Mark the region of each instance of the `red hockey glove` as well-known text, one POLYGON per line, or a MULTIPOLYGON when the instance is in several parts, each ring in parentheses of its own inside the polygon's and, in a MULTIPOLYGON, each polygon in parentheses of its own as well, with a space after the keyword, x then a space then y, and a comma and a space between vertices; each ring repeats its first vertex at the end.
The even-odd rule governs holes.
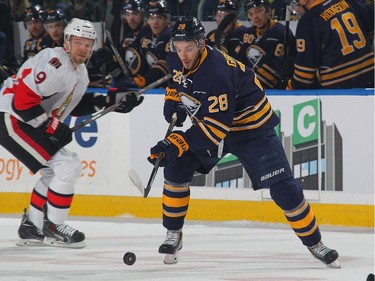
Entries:
POLYGON ((148 157, 148 161, 153 164, 155 164, 157 158, 161 156, 160 166, 162 167, 174 161, 190 148, 184 137, 184 133, 180 131, 173 131, 168 137, 163 140, 158 142, 155 146, 150 149, 150 156, 148 157))
POLYGON ((55 143, 57 147, 61 148, 63 147, 72 141, 72 132, 70 128, 65 124, 59 121, 56 117, 52 117, 47 120, 44 124, 45 124, 45 131, 51 140, 55 143))

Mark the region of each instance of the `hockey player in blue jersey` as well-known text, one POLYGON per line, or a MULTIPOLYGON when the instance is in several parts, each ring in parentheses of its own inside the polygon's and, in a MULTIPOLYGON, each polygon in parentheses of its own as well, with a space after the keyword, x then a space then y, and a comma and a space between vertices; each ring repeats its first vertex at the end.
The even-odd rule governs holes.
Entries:
POLYGON ((238 59, 242 36, 246 28, 246 27, 242 25, 240 21, 238 21, 239 16, 238 15, 239 10, 236 1, 230 0, 220 0, 216 8, 215 19, 217 26, 217 28, 209 32, 206 37, 206 44, 212 47, 215 47, 233 57, 238 59))
POLYGON ((286 84, 282 86, 282 81, 288 81, 293 71, 293 66, 292 62, 296 52, 296 44, 294 35, 290 29, 286 30, 285 26, 277 21, 272 19, 272 15, 271 6, 268 0, 247 0, 245 4, 244 8, 249 20, 252 25, 243 34, 241 47, 238 60, 250 67, 257 75, 264 88, 285 88, 286 84))
POLYGON ((224 53, 205 45, 204 35, 205 29, 195 17, 178 18, 171 32, 171 50, 176 51, 167 57, 167 64, 173 77, 171 85, 166 89, 164 112, 166 120, 170 123, 172 114, 176 111, 178 116, 177 124, 182 124, 188 114, 193 125, 185 131, 176 130, 151 148, 149 160, 153 164, 161 156, 161 164, 164 168, 163 209, 163 225, 167 230, 166 241, 159 247, 159 253, 165 254, 164 263, 177 263, 175 255, 182 247, 182 230, 189 205, 190 195, 190 185, 194 172, 208 173, 225 154, 231 153, 238 157, 249 175, 255 190, 269 187, 272 199, 281 208, 294 231, 314 257, 331 267, 339 267, 337 252, 323 245, 317 221, 311 208, 304 196, 302 188, 294 178, 281 143, 275 132, 274 128, 280 121, 273 111, 261 84, 252 70, 224 53), (185 110, 181 111, 181 105, 185 110))
POLYGON ((372 43, 368 36, 369 27, 366 19, 361 19, 360 15, 366 15, 368 11, 361 11, 361 5, 353 6, 349 3, 353 1, 337 0, 328 1, 314 0, 295 0, 305 11, 298 23, 296 31, 297 54, 294 67, 294 74, 286 89, 330 88, 374 88, 374 53, 372 49, 372 43))
MULTIPOLYGON (((140 54, 139 64, 136 68, 136 71, 132 72, 136 86, 142 88, 168 74, 168 68, 167 70, 165 59, 170 50, 169 45, 169 38, 171 29, 170 24, 171 15, 170 14, 170 8, 168 2, 164 0, 153 0, 148 2, 146 9, 146 16, 148 25, 139 33, 137 40, 139 39, 140 54)), ((127 57, 126 61, 130 61, 127 57)))

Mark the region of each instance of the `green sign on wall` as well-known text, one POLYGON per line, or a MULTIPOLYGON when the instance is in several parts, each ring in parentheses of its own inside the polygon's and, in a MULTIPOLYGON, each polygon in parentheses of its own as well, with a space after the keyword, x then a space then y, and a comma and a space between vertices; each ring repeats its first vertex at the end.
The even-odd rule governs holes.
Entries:
POLYGON ((297 145, 313 141, 318 140, 321 118, 321 103, 319 99, 315 99, 307 102, 302 103, 294 105, 293 110, 293 145, 297 145))
POLYGON ((280 118, 280 122, 275 128, 276 133, 278 137, 280 137, 281 129, 281 125, 280 127, 281 123, 281 114, 280 110, 274 110, 275 114, 280 118))

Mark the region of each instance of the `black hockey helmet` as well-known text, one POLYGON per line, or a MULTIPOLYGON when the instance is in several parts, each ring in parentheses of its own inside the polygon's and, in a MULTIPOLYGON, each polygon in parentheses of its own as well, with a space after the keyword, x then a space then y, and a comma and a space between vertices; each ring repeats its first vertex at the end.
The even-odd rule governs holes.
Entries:
POLYGON ((122 3, 121 7, 121 11, 122 13, 138 11, 142 13, 143 15, 144 11, 144 4, 142 0, 124 0, 122 3))
POLYGON ((47 10, 47 11, 44 18, 44 24, 50 23, 53 22, 62 22, 65 26, 67 22, 66 19, 66 18, 62 10, 58 9, 57 10, 49 9, 51 10, 47 10))
POLYGON ((174 25, 170 34, 171 42, 171 50, 174 51, 174 41, 197 41, 197 44, 200 45, 205 36, 205 29, 201 23, 197 18, 191 16, 189 17, 182 17, 178 18, 174 25))
POLYGON ((226 11, 237 14, 236 13, 238 12, 238 8, 236 2, 233 0, 220 0, 216 8, 216 12, 219 11, 226 11))
POLYGON ((244 9, 246 13, 247 13, 249 9, 256 7, 263 6, 266 10, 272 7, 268 1, 269 0, 247 0, 244 6, 244 9))
POLYGON ((152 0, 148 2, 147 13, 146 11, 147 16, 154 15, 162 15, 168 18, 169 16, 170 18, 170 11, 169 4, 164 0, 152 0))
POLYGON ((45 17, 45 12, 41 5, 34 5, 36 6, 29 7, 25 9, 25 14, 23 20, 24 26, 26 29, 26 23, 33 20, 39 20, 43 21, 45 17))

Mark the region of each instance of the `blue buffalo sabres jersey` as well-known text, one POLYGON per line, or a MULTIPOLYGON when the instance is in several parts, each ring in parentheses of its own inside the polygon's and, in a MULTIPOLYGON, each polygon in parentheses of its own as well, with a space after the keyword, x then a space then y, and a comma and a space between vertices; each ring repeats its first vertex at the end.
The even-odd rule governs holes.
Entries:
POLYGON ((262 84, 266 88, 276 88, 284 77, 283 68, 286 61, 286 57, 284 53, 286 49, 285 44, 285 39, 288 38, 287 42, 289 51, 287 56, 294 57, 296 52, 295 42, 295 38, 291 30, 288 28, 288 37, 285 36, 286 27, 280 23, 272 19, 269 29, 262 34, 259 29, 254 26, 249 27, 243 35, 241 49, 240 51, 239 60, 254 70, 262 84))
POLYGON ((124 37, 120 49, 120 53, 123 58, 125 64, 126 64, 127 68, 132 76, 136 76, 137 74, 144 73, 147 69, 146 61, 142 60, 140 48, 140 38, 148 29, 147 25, 143 24, 138 30, 131 30, 130 28, 124 33, 124 37))
POLYGON ((193 124, 186 132, 187 141, 191 151, 214 149, 228 134, 240 132, 253 132, 262 128, 272 128, 280 121, 273 111, 260 83, 253 71, 241 63, 224 53, 207 46, 203 52, 195 68, 188 71, 184 69, 177 53, 170 53, 167 58, 167 64, 172 75, 172 82, 170 88, 175 90, 186 110, 193 124))
POLYGON ((168 74, 168 72, 165 59, 170 50, 169 40, 170 36, 170 27, 168 27, 157 37, 152 34, 152 31, 149 25, 145 25, 136 32, 132 32, 128 33, 126 38, 123 40, 120 52, 127 67, 137 86, 137 87, 142 88, 149 84, 168 74))
POLYGON ((323 88, 352 88, 373 87, 374 83, 374 54, 371 48, 371 44, 366 34, 354 9, 344 0, 336 0, 322 1, 316 2, 302 17, 299 21, 296 32, 297 52, 294 74, 288 86, 289 89, 312 88, 316 82, 323 88))
POLYGON ((25 61, 30 58, 36 55, 37 53, 46 48, 49 47, 50 43, 49 44, 50 39, 48 34, 46 31, 41 37, 37 38, 34 37, 30 35, 30 37, 25 41, 23 49, 23 61, 25 61))
POLYGON ((150 27, 146 26, 139 35, 139 41, 141 54, 143 62, 143 66, 137 74, 142 76, 146 79, 146 84, 149 84, 164 76, 168 74, 165 58, 170 51, 170 45, 169 41, 171 28, 169 27, 165 28, 163 32, 157 37, 153 35, 150 27))

